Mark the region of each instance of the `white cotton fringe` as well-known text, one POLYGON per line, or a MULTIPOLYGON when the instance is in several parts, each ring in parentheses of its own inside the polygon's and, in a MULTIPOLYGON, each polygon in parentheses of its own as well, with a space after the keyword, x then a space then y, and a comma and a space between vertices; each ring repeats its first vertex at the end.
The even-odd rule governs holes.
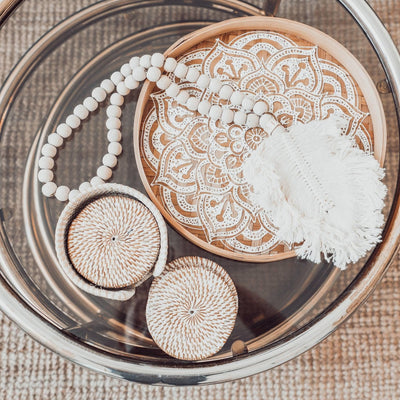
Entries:
POLYGON ((381 240, 381 230, 384 220, 382 212, 387 188, 381 181, 384 176, 384 171, 373 156, 364 152, 355 146, 354 140, 342 134, 345 121, 332 117, 326 120, 316 121, 305 124, 294 125, 288 130, 278 129, 269 137, 265 139, 244 163, 244 175, 253 188, 253 202, 264 209, 277 229, 277 239, 290 244, 299 244, 296 248, 296 252, 299 257, 319 263, 322 254, 327 261, 331 261, 341 269, 345 269, 347 264, 356 262, 381 240))

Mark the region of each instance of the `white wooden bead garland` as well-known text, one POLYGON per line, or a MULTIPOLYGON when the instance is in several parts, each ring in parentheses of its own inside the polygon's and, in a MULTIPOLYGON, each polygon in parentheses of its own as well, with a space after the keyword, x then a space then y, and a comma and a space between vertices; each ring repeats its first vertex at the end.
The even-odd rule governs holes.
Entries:
MULTIPOLYGON (((80 126, 82 121, 88 117, 90 112, 94 111, 98 108, 99 104, 105 100, 107 96, 115 90, 117 83, 117 91, 120 93, 113 93, 110 98, 110 105, 107 109, 107 120, 106 125, 109 130, 107 136, 110 143, 108 147, 108 153, 103 159, 103 165, 98 168, 97 175, 91 179, 89 183, 80 186, 79 191, 83 192, 88 190, 92 187, 104 183, 104 181, 110 179, 112 175, 112 170, 117 164, 116 158, 122 151, 122 147, 119 142, 121 139, 121 133, 119 129, 121 125, 120 117, 122 113, 120 108, 123 104, 125 95, 130 91, 126 86, 122 86, 124 77, 122 73, 118 72, 114 72, 109 79, 102 81, 99 87, 94 88, 90 96, 85 99, 82 104, 77 105, 74 109, 72 114, 67 117, 65 123, 60 124, 56 129, 56 132, 49 135, 48 141, 42 148, 41 152, 43 156, 40 160, 38 177, 39 181, 43 183, 42 192, 47 197, 54 196, 61 201, 73 200, 78 194, 77 190, 71 190, 66 186, 58 186, 53 182, 54 174, 52 170, 54 167, 54 158, 57 153, 57 148, 63 144, 64 139, 68 138, 72 133, 72 131, 80 126)), ((125 64, 122 69, 126 75, 127 67, 125 64)))
POLYGON ((259 127, 269 132, 277 126, 274 117, 268 114, 268 105, 262 101, 256 101, 252 97, 233 89, 216 77, 212 78, 170 57, 166 59, 160 52, 152 55, 135 56, 127 63, 123 64, 120 70, 112 73, 109 79, 103 80, 99 86, 93 89, 91 95, 73 109, 73 113, 48 136, 47 143, 43 145, 41 152, 42 156, 39 162, 38 180, 43 183, 42 192, 46 197, 54 196, 61 201, 71 200, 77 196, 77 189, 72 190, 66 186, 57 187, 54 181, 54 158, 57 154, 57 150, 71 134, 73 130, 78 128, 85 119, 110 95, 110 104, 106 110, 107 117, 106 126, 108 130, 107 137, 109 142, 108 153, 103 157, 102 164, 97 170, 97 175, 84 184, 79 186, 79 191, 83 192, 104 183, 112 177, 112 170, 117 164, 117 157, 122 153, 121 138, 121 107, 124 103, 124 98, 143 81, 147 79, 155 83, 159 89, 165 90, 168 96, 176 98, 177 102, 214 120, 220 120, 226 124, 234 123, 248 128, 259 127), (180 90, 178 85, 167 76, 162 74, 163 67, 166 72, 171 72, 179 79, 194 82, 201 88, 218 94, 221 99, 227 100, 233 105, 242 108, 236 111, 216 105, 212 105, 206 100, 201 101, 184 90, 180 90))

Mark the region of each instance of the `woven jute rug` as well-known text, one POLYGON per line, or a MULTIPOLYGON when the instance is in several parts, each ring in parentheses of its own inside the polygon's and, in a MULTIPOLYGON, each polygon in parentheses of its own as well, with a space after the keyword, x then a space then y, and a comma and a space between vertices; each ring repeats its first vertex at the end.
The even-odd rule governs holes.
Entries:
MULTIPOLYGON (((122 381, 91 372, 61 358, 34 341, 0 312, 0 399, 61 399, 65 400, 80 399, 153 399, 200 399, 204 400, 219 399, 270 399, 311 400, 352 399, 400 400, 400 259, 397 257, 379 286, 367 302, 338 330, 315 348, 287 363, 272 370, 246 379, 224 384, 202 387, 169 388, 145 386, 122 381)), ((6 40, 0 40, 0 77, 2 81, 19 56, 31 45, 31 38, 44 32, 58 21, 91 2, 86 0, 55 1, 26 0, 19 14, 19 25, 12 35, 5 35, 6 40)), ((310 0, 282 0, 282 7, 288 16, 315 14, 321 17, 321 25, 324 18, 336 18, 328 1, 310 0)), ((400 46, 400 0, 371 0, 370 2, 388 27, 396 43, 400 46)))

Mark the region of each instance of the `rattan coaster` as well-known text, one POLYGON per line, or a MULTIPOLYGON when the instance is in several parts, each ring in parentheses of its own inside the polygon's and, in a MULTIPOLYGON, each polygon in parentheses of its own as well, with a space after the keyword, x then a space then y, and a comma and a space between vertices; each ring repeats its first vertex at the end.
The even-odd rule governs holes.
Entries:
POLYGON ((99 286, 107 288, 121 288, 136 284, 142 280, 151 270, 157 259, 160 246, 160 235, 156 221, 150 210, 137 200, 128 197, 117 195, 112 195, 97 199, 84 207, 72 221, 68 230, 67 245, 69 257, 77 272, 89 281, 99 286))
POLYGON ((162 272, 166 262, 168 246, 166 225, 160 213, 150 200, 144 195, 136 190, 123 185, 111 184, 106 184, 90 190, 67 204, 59 219, 56 230, 56 251, 61 267, 70 280, 80 288, 91 294, 117 300, 126 300, 134 294, 134 288, 149 277, 151 273, 156 276, 162 272))
POLYGON ((146 311, 146 317, 149 331, 153 339, 160 348, 172 357, 184 360, 201 360, 212 356, 222 348, 230 335, 234 326, 238 309, 238 301, 236 289, 231 279, 224 269, 213 261, 198 257, 182 257, 168 264, 162 275, 154 280, 150 288, 146 311))

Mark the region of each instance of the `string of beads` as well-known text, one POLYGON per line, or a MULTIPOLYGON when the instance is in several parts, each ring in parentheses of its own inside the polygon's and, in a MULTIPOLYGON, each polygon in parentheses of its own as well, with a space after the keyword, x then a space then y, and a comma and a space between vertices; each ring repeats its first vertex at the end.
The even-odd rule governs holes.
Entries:
POLYGON ((211 78, 197 69, 178 62, 172 57, 165 58, 162 53, 155 53, 151 55, 134 56, 117 71, 111 74, 110 78, 103 80, 99 86, 93 89, 91 95, 73 109, 73 113, 66 118, 65 122, 58 125, 55 131, 48 136, 47 143, 43 145, 39 162, 38 180, 43 183, 42 192, 46 197, 54 196, 61 201, 72 200, 78 195, 109 180, 118 161, 117 157, 122 153, 121 137, 121 122, 122 108, 126 96, 133 90, 137 88, 141 82, 147 79, 152 82, 161 90, 165 90, 167 95, 175 99, 179 104, 184 105, 191 111, 196 111, 215 120, 220 120, 227 124, 232 123, 243 126, 247 129, 259 127, 270 133, 280 125, 268 111, 268 104, 262 100, 256 101, 253 96, 247 95, 240 91, 236 91, 230 86, 224 83, 217 77, 211 78), (102 157, 102 164, 93 178, 80 184, 79 189, 71 189, 64 185, 58 186, 54 181, 54 159, 63 143, 81 123, 105 101, 109 95, 110 104, 106 110, 107 118, 106 122, 108 145, 107 153, 102 157), (236 111, 217 104, 212 105, 208 100, 199 100, 196 96, 191 96, 187 90, 181 90, 176 82, 172 81, 170 77, 162 74, 162 70, 168 73, 172 73, 180 80, 194 83, 201 89, 207 89, 232 105, 238 107, 236 111))

